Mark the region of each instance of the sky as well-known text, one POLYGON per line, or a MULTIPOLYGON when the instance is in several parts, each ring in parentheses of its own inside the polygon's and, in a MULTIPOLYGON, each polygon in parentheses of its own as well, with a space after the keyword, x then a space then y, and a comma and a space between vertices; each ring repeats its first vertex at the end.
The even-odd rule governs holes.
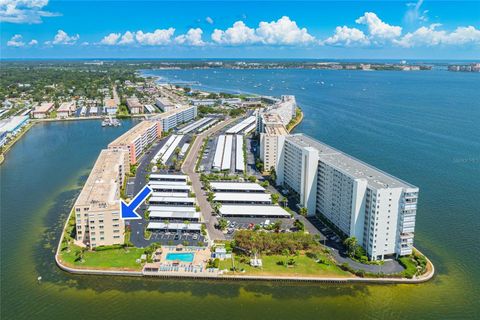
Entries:
POLYGON ((128 1, 16 0, 0 0, 0 59, 23 58, 267 58, 374 59, 480 59, 480 1, 360 1, 128 1))

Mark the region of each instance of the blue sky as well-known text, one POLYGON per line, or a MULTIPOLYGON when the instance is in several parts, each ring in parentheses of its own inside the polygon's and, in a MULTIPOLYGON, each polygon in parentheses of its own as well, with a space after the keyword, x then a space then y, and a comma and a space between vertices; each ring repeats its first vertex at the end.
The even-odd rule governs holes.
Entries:
POLYGON ((305 58, 452 59, 480 59, 480 1, 322 1, 264 1, 258 2, 222 1, 191 2, 187 1, 96 1, 0 0, 0 10, 1 58, 305 58))

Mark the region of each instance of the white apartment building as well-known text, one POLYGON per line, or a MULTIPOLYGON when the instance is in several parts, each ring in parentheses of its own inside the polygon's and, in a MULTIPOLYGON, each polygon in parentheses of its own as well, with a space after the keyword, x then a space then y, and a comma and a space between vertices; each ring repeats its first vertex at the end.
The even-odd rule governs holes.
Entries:
POLYGON ((183 106, 163 113, 159 115, 152 118, 154 120, 160 121, 164 132, 174 128, 180 124, 193 120, 197 117, 197 106, 183 106))
POLYGON ((98 246, 120 244, 124 244, 124 223, 120 216, 120 190, 124 182, 125 174, 129 170, 128 157, 128 152, 124 150, 112 150, 104 149, 100 154, 81 192, 74 205, 74 211, 76 223, 76 243, 82 246, 86 246, 92 249, 98 246))
POLYGON ((359 244, 363 246, 371 260, 382 260, 390 257, 407 255, 412 253, 417 202, 419 189, 414 186, 316 140, 302 134, 296 134, 281 139, 281 148, 277 170, 277 183, 281 184, 298 194, 301 205, 307 208, 309 215, 319 214, 331 223, 346 236, 357 238, 359 244))
POLYGON ((260 115, 258 118, 257 130, 258 128, 260 135, 260 159, 264 162, 264 171, 270 171, 272 167, 277 167, 279 137, 284 136, 289 134, 282 122, 281 118, 276 114, 265 113, 260 115))
POLYGON ((128 131, 123 134, 108 145, 108 149, 123 149, 128 151, 129 159, 129 163, 132 165, 137 163, 139 159, 143 154, 145 150, 150 144, 154 142, 156 138, 161 136, 161 129, 160 125, 158 121, 149 121, 145 120, 135 126, 128 131))
POLYGON ((164 97, 157 97, 155 101, 155 105, 161 110, 164 112, 167 112, 176 109, 176 105, 169 100, 168 98, 164 97))
POLYGON ((272 114, 276 114, 280 117, 282 122, 285 127, 291 121, 295 115, 297 105, 296 101, 295 96, 291 95, 282 95, 280 100, 268 108, 266 112, 272 114))

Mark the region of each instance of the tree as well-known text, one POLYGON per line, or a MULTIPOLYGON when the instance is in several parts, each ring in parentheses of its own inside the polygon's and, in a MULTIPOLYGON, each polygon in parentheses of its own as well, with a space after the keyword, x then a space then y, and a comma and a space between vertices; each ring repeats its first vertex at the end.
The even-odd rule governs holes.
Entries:
POLYGON ((276 231, 274 232, 278 232, 276 233, 280 232, 282 226, 282 222, 283 221, 279 220, 277 221, 273 224, 273 228, 272 229, 276 231))
POLYGON ((277 204, 279 199, 279 194, 273 193, 275 194, 271 194, 271 200, 273 204, 277 204))
POLYGON ((221 218, 218 222, 218 226, 220 230, 225 230, 227 226, 227 220, 226 220, 222 218, 222 220, 221 218))
POLYGON ((75 251, 75 259, 76 263, 78 261, 83 262, 84 258, 84 255, 86 248, 82 248, 80 249, 75 251))
POLYGON ((295 228, 299 230, 300 231, 304 231, 304 223, 298 219, 296 219, 293 224, 295 228))
POLYGON ((276 183, 277 177, 276 171, 274 166, 273 165, 270 169, 270 180, 273 185, 277 184, 276 183))
POLYGON ((308 209, 305 207, 301 207, 299 211, 300 215, 305 216, 307 216, 308 212, 308 209))
POLYGON ((356 237, 350 237, 346 239, 345 239, 343 243, 345 245, 347 252, 347 253, 350 257, 354 257, 355 255, 356 249, 358 245, 356 237))

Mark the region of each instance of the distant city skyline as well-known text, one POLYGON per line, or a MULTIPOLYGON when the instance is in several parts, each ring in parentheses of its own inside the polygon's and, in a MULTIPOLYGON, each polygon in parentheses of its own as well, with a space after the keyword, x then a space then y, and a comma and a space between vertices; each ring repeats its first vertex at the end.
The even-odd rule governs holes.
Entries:
POLYGON ((123 1, 93 1, 0 0, 0 57, 4 59, 11 58, 262 58, 415 59, 480 59, 480 2, 476 1, 384 1, 354 2, 346 1, 286 2, 259 2, 215 1, 197 2, 180 1, 174 2, 150 1, 143 2, 123 1))

